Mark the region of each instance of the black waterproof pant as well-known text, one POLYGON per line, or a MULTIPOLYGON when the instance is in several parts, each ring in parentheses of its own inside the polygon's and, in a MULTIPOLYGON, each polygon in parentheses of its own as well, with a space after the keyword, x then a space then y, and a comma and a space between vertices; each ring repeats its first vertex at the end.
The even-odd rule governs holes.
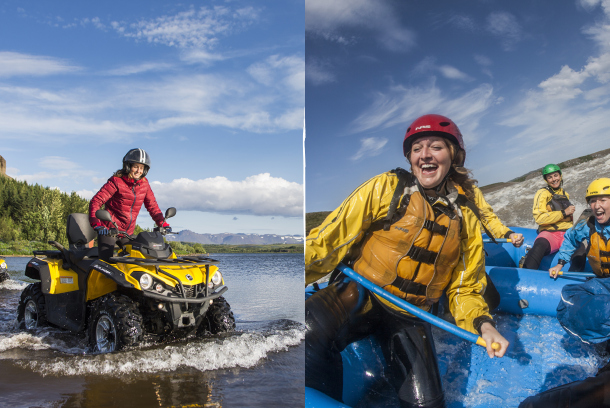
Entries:
POLYGON ((108 235, 98 235, 98 253, 99 259, 109 263, 109 258, 113 256, 115 244, 116 244, 118 240, 121 245, 125 245, 129 240, 125 238, 121 238, 115 237, 108 235))
POLYGON ((430 325, 417 318, 411 318, 393 310, 382 304, 368 291, 354 281, 341 278, 307 299, 305 307, 306 324, 305 351, 305 368, 306 386, 316 389, 340 401, 343 395, 343 366, 340 352, 351 343, 371 335, 375 336, 382 349, 387 366, 386 376, 398 395, 401 407, 445 407, 444 398, 439 370, 430 325))
MULTIPOLYGON (((523 267, 526 269, 531 269, 538 270, 543 257, 549 255, 551 252, 551 246, 548 240, 544 238, 537 238, 534 243, 533 247, 528 252, 524 261, 523 267)), ((572 256, 569 271, 580 272, 584 271, 586 261, 587 249, 585 245, 581 243, 581 245, 577 249, 572 256)))

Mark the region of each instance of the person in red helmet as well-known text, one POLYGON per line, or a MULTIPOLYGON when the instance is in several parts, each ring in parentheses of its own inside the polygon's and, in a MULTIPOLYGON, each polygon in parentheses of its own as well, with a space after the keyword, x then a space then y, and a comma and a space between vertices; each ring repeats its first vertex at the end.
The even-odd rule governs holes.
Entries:
POLYGON ((122 245, 127 242, 127 238, 114 236, 111 232, 115 227, 112 223, 99 220, 94 214, 104 205, 106 210, 110 213, 119 230, 132 234, 136 226, 137 216, 143 204, 159 227, 165 227, 167 232, 172 232, 169 224, 165 222, 164 216, 159 208, 146 176, 150 168, 151 163, 150 156, 142 149, 135 148, 128 151, 123 160, 123 167, 114 173, 91 200, 89 207, 89 216, 90 224, 98 234, 98 244, 99 258, 107 262, 113 255, 114 247, 118 240, 122 245))
MULTIPOLYGON (((483 295, 487 282, 484 266, 483 245, 474 182, 464 167, 465 153, 462 135, 453 121, 441 115, 425 115, 415 120, 408 129, 403 144, 403 151, 411 166, 410 172, 399 168, 372 178, 355 190, 319 227, 312 230, 306 239, 305 252, 306 285, 332 273, 340 262, 347 263, 358 273, 389 292, 427 311, 431 309, 445 292, 449 300, 449 309, 459 327, 482 336, 488 346, 487 351, 490 357, 503 357, 509 343, 496 329, 483 295), (490 347, 495 341, 501 345, 498 351, 490 347)), ((328 286, 309 297, 305 304, 306 317, 305 360, 306 386, 319 390, 338 400, 343 399, 343 370, 340 352, 352 342, 374 335, 382 349, 387 366, 386 377, 396 391, 401 407, 444 407, 444 397, 430 325, 400 309, 351 280, 334 273, 328 286)))

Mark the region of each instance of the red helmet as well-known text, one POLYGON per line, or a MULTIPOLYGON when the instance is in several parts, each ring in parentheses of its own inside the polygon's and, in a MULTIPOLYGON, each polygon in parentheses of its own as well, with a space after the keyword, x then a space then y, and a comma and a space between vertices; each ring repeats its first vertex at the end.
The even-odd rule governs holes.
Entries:
POLYGON ((444 116, 435 114, 429 114, 417 118, 410 126, 407 130, 403 143, 403 152, 406 157, 415 139, 422 136, 439 136, 447 138, 453 143, 459 146, 465 153, 465 149, 462 135, 456 124, 450 119, 444 116))

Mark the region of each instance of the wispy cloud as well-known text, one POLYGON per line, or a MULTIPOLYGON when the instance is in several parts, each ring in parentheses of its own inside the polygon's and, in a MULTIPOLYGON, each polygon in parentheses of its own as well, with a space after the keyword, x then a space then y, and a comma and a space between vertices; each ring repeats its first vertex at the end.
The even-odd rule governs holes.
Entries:
POLYGON ((461 14, 455 14, 450 16, 448 22, 455 27, 469 31, 477 31, 478 28, 473 17, 467 15, 461 14))
POLYGON ((281 178, 273 177, 268 173, 264 173, 248 177, 242 181, 232 181, 224 177, 216 177, 199 180, 177 179, 169 183, 151 182, 156 197, 161 207, 173 206, 183 211, 187 210, 236 214, 247 214, 263 216, 275 215, 290 217, 301 217, 303 212, 303 186, 297 183, 288 181, 281 178))
POLYGON ((243 28, 258 19, 259 12, 258 8, 248 7, 233 10, 227 7, 217 6, 211 8, 203 7, 182 12, 169 16, 163 16, 148 20, 142 20, 136 23, 128 24, 124 22, 114 21, 110 23, 111 27, 116 30, 119 34, 129 38, 180 48, 193 48, 212 49, 218 42, 218 36, 227 35, 243 28))
POLYGON ((493 87, 488 84, 483 84, 462 94, 456 96, 444 95, 440 89, 432 81, 428 86, 415 87, 400 85, 394 85, 382 92, 377 92, 374 96, 372 104, 352 122, 349 130, 353 133, 368 131, 374 131, 399 125, 405 128, 417 117, 429 113, 436 113, 448 116, 460 125, 462 132, 469 143, 476 143, 476 131, 480 119, 489 108, 499 103, 500 99, 493 95, 493 87))
MULTIPOLYGON (((114 79, 107 82, 101 80, 84 87, 58 91, 9 85, 0 83, 0 126, 3 130, 0 138, 22 138, 34 140, 40 137, 53 137, 62 142, 68 142, 67 137, 86 137, 103 135, 110 140, 116 140, 133 135, 149 134, 170 128, 186 125, 200 125, 219 126, 256 132, 272 132, 303 128, 304 87, 304 60, 297 56, 283 56, 278 54, 252 64, 247 73, 232 73, 172 76, 151 81, 114 79)), ((131 72, 144 69, 162 68, 155 65, 149 65, 122 69, 114 74, 131 72)))
POLYGON ((455 79, 467 82, 471 82, 473 78, 456 68, 450 65, 436 65, 437 58, 433 57, 426 57, 412 69, 412 75, 423 75, 421 76, 433 75, 437 73, 448 79, 455 79))
POLYGON ((375 156, 379 155, 382 151, 383 147, 388 143, 388 139, 384 138, 378 138, 373 137, 361 139, 361 146, 357 153, 350 159, 353 160, 358 160, 366 156, 375 156))
POLYGON ((44 56, 37 56, 20 53, 3 51, 5 52, 0 52, 0 77, 27 76, 44 76, 71 73, 81 70, 80 67, 72 65, 66 61, 60 59, 44 56))
POLYGON ((118 76, 123 76, 137 74, 150 71, 161 71, 169 69, 173 67, 173 65, 168 63, 160 63, 148 62, 143 64, 125 66, 106 71, 103 73, 107 75, 118 76))
POLYGON ((336 80, 336 76, 332 71, 332 66, 328 63, 311 58, 307 60, 306 67, 306 79, 314 85, 321 85, 337 81, 336 80))
POLYGON ((305 15, 306 31, 311 34, 318 35, 329 40, 344 44, 349 44, 356 40, 340 32, 345 28, 363 27, 374 33, 376 40, 388 50, 396 52, 404 52, 410 50, 415 44, 415 32, 401 26, 390 3, 386 1, 372 0, 306 0, 305 7, 305 15))
POLYGON ((505 51, 509 51, 513 49, 518 42, 523 38, 523 30, 521 26, 514 15, 508 12, 493 12, 487 17, 486 26, 486 30, 499 38, 505 51))
POLYGON ((47 156, 42 158, 37 162, 38 166, 46 171, 29 174, 19 174, 23 172, 17 168, 7 169, 7 173, 18 180, 25 181, 31 184, 37 183, 44 184, 57 181, 61 179, 80 180, 91 177, 96 172, 83 168, 78 164, 65 157, 55 156, 47 156))

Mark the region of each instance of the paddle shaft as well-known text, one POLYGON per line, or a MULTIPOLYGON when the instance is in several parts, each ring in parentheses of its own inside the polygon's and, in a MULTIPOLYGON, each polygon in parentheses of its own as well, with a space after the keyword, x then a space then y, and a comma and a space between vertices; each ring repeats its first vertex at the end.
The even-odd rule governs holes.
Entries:
MULTIPOLYGON (((510 238, 497 238, 495 239, 496 243, 510 243, 512 242, 510 238)), ((483 243, 493 243, 492 239, 486 238, 484 240, 483 238, 483 243)))
MULTIPOLYGON (((350 268, 343 264, 339 264, 337 267, 340 271, 372 292, 421 319, 437 327, 447 331, 461 338, 469 341, 483 347, 487 347, 485 340, 475 334, 469 332, 439 318, 403 300, 384 290, 355 272, 350 268)), ((499 350, 502 346, 498 343, 492 343, 492 349, 499 350)))

